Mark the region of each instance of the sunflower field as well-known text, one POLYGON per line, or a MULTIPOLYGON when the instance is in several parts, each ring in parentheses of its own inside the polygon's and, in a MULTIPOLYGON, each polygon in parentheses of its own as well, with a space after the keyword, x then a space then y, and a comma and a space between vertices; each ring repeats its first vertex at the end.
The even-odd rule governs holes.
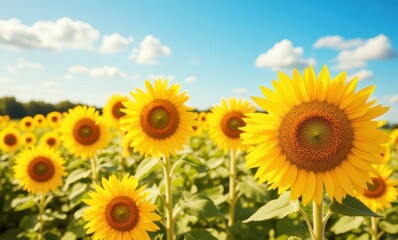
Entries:
POLYGON ((72 240, 76 239, 201 240, 330 239, 398 239, 398 189, 397 158, 398 130, 388 129, 382 118, 388 107, 380 105, 372 97, 374 86, 357 89, 358 78, 348 79, 345 72, 332 77, 325 65, 317 75, 310 66, 302 72, 295 69, 291 75, 280 72, 278 80, 273 82, 273 89, 260 87, 263 96, 252 96, 253 104, 248 100, 235 98, 224 99, 206 112, 199 112, 186 104, 190 94, 164 79, 146 82, 145 88, 132 90, 129 96, 113 95, 101 110, 88 106, 78 106, 64 113, 54 112, 16 119, 0 115, 0 239, 50 239, 72 240))

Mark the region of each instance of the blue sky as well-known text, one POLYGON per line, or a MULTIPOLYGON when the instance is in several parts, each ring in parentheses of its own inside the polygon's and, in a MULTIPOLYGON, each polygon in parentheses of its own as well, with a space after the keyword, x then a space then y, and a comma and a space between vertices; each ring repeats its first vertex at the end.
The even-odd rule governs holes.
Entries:
POLYGON ((86 1, 60 1, 55 5, 53 1, 2 1, 0 15, 0 96, 16 96, 19 101, 42 100, 56 103, 64 99, 102 106, 113 93, 126 94, 138 87, 142 88, 144 80, 165 76, 174 82, 181 83, 181 88, 191 95, 189 104, 200 109, 205 109, 219 103, 222 97, 233 96, 247 98, 260 95, 259 86, 271 86, 271 80, 277 78, 277 71, 281 70, 291 75, 293 66, 301 71, 305 65, 313 64, 317 72, 327 63, 333 77, 341 71, 347 71, 349 76, 360 75, 362 79, 358 87, 376 84, 375 96, 382 103, 392 108, 384 117, 389 121, 398 122, 398 86, 395 71, 398 67, 398 31, 396 26, 398 18, 398 1, 256 1, 181 1, 86 1))

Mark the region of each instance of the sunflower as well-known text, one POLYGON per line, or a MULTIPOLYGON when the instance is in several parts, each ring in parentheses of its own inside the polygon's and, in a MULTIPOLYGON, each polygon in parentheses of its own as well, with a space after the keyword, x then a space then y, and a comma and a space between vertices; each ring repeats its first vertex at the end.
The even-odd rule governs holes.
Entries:
POLYGON ((20 129, 24 131, 33 131, 35 127, 34 123, 34 119, 30 116, 26 116, 22 118, 20 122, 20 129))
POLYGON ((79 156, 83 158, 91 157, 96 154, 98 150, 105 148, 110 143, 110 134, 107 125, 101 121, 98 111, 94 107, 78 106, 73 109, 70 109, 63 120, 60 127, 61 137, 64 146, 68 151, 76 156, 79 156))
POLYGON ((36 141, 36 137, 34 133, 30 132, 23 134, 22 137, 22 144, 23 142, 24 146, 29 146, 27 147, 35 145, 36 141))
POLYGON ((208 127, 208 113, 206 112, 199 112, 197 119, 198 123, 202 126, 202 128, 206 130, 208 127))
POLYGON ((112 95, 107 102, 103 109, 103 116, 104 118, 112 127, 119 128, 119 124, 120 118, 124 116, 126 114, 120 110, 124 108, 122 102, 127 101, 128 97, 127 96, 117 95, 112 95))
POLYGON ((33 119, 34 119, 34 122, 37 127, 42 127, 46 126, 47 122, 46 124, 46 119, 44 115, 42 114, 36 114, 33 119))
POLYGON ((16 129, 12 127, 7 127, 0 132, 0 149, 4 152, 12 152, 16 150, 19 147, 20 143, 20 135, 17 129, 16 129))
POLYGON ((145 191, 145 186, 141 187, 137 189, 138 181, 133 177, 124 176, 120 182, 113 174, 108 180, 104 178, 102 180, 102 186, 95 185, 96 192, 90 191, 89 196, 92 198, 83 200, 83 201, 90 206, 83 214, 83 219, 88 222, 85 226, 88 234, 94 233, 92 237, 94 240, 99 239, 130 239, 149 240, 150 238, 147 231, 153 232, 160 229, 154 222, 159 220, 160 216, 153 212, 157 207, 144 199, 149 195, 145 191))
POLYGON ((292 79, 280 71, 279 76, 280 81, 272 81, 275 91, 261 86, 262 93, 267 98, 253 97, 254 101, 262 108, 267 110, 269 114, 259 113, 249 113, 245 119, 247 125, 241 129, 245 132, 241 135, 244 144, 252 145, 248 151, 246 166, 250 168, 259 167, 255 176, 261 182, 268 182, 272 189, 278 187, 279 194, 291 186, 291 198, 296 199, 301 195, 304 205, 312 199, 319 204, 322 199, 324 186, 331 199, 335 198, 339 203, 347 194, 353 195, 354 191, 361 192, 371 180, 370 172, 376 172, 372 164, 380 164, 383 160, 380 154, 385 151, 381 144, 388 142, 388 136, 378 129, 378 122, 371 120, 387 112, 388 108, 380 105, 374 106, 376 100, 367 102, 374 89, 374 85, 355 92, 358 77, 346 83, 346 72, 341 73, 332 81, 326 65, 321 71, 317 79, 312 67, 305 69, 303 77, 295 68, 292 79))
POLYGON ((15 166, 13 167, 15 178, 19 180, 21 185, 26 190, 33 193, 41 192, 42 193, 46 193, 51 190, 54 191, 55 189, 63 184, 62 177, 66 174, 64 164, 64 160, 58 151, 49 148, 45 146, 41 146, 37 147, 34 147, 23 150, 17 157, 15 161, 15 166))
POLYGON ((60 122, 62 118, 62 114, 60 112, 54 111, 49 113, 48 113, 46 117, 48 125, 53 128, 54 128, 58 127, 60 122))
POLYGON ((53 131, 52 132, 48 132, 43 135, 40 140, 40 144, 45 145, 51 148, 57 149, 59 147, 60 143, 60 137, 58 133, 59 132, 53 131))
POLYGON ((397 180, 389 179, 393 171, 386 166, 376 166, 377 174, 372 175, 372 183, 368 183, 367 189, 362 193, 355 196, 366 205, 373 211, 375 212, 379 210, 383 210, 391 207, 391 202, 395 201, 398 197, 397 180))
POLYGON ((171 85, 168 89, 168 81, 156 80, 153 87, 149 81, 145 82, 147 90, 147 94, 139 89, 131 93, 135 101, 127 101, 123 103, 126 109, 122 110, 127 114, 121 120, 121 130, 127 132, 125 137, 127 141, 131 142, 130 146, 134 147, 134 151, 137 151, 144 155, 153 155, 158 156, 162 154, 167 156, 176 154, 176 149, 181 149, 193 132, 192 127, 194 120, 195 114, 188 111, 193 109, 184 105, 189 98, 185 92, 179 93, 180 86, 176 84, 171 85))
MULTIPOLYGON (((229 98, 228 100, 223 99, 220 106, 218 105, 212 108, 207 120, 209 128, 208 129, 209 138, 213 140, 218 146, 226 152, 230 150, 243 150, 242 140, 239 137, 242 132, 239 128, 244 126, 246 124, 242 119, 246 113, 251 113, 255 111, 255 108, 248 101, 240 99, 233 98, 229 98)), ((199 120, 200 122, 200 115, 199 120)))

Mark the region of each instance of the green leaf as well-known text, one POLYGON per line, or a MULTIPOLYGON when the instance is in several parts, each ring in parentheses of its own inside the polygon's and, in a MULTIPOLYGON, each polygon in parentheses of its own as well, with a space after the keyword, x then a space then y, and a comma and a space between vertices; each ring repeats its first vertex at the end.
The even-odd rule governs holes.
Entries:
POLYGON ((22 219, 20 223, 20 227, 26 230, 31 230, 36 228, 37 225, 38 227, 37 215, 25 215, 22 219))
POLYGON ((267 191, 267 186, 264 184, 259 184, 255 181, 253 177, 245 177, 242 181, 237 184, 237 188, 239 192, 240 192, 246 197, 249 199, 253 199, 257 202, 264 202, 267 198, 267 196, 269 196, 270 191, 267 191))
POLYGON ((346 216, 363 216, 382 217, 377 214, 370 210, 370 209, 357 199, 349 195, 348 195, 343 199, 341 204, 334 200, 330 206, 329 207, 330 211, 334 213, 342 214, 346 216))
POLYGON ((340 218, 339 219, 330 229, 334 234, 340 234, 345 233, 354 229, 356 229, 363 223, 364 219, 363 217, 354 217, 344 216, 340 218))
POLYGON ((138 180, 142 179, 146 177, 158 167, 159 159, 155 158, 144 158, 138 166, 135 174, 135 178, 139 179, 138 180))
POLYGON ((214 203, 211 199, 204 195, 198 194, 200 195, 191 195, 190 193, 184 192, 183 194, 183 198, 184 199, 180 200, 180 205, 183 210, 188 214, 197 216, 201 218, 207 218, 212 217, 221 216, 221 213, 217 208, 214 203))
POLYGON ((68 199, 72 201, 73 202, 80 198, 84 193, 88 190, 89 186, 88 184, 80 183, 81 182, 74 184, 72 188, 71 192, 68 196, 68 199))
POLYGON ((65 183, 62 189, 64 190, 62 191, 67 191, 67 190, 71 184, 81 179, 86 178, 90 175, 91 172, 87 170, 81 169, 77 169, 73 171, 68 175, 68 176, 65 181, 65 183))
POLYGON ((64 232, 66 233, 62 236, 61 240, 74 240, 76 239, 76 235, 74 233, 70 232, 64 232))
POLYGON ((394 234, 398 233, 398 224, 393 224, 386 221, 383 221, 379 223, 379 227, 384 231, 390 234, 394 234))
POLYGON ((216 238, 212 235, 207 230, 203 229, 195 229, 185 234, 184 240, 217 240, 217 238, 216 238))
POLYGON ((14 208, 15 211, 20 211, 31 208, 31 207, 35 206, 35 201, 34 196, 29 195, 29 196, 18 198, 13 199, 11 203, 11 207, 14 208))
POLYGON ((293 201, 290 200, 290 192, 284 192, 279 198, 271 201, 259 209, 252 216, 242 222, 246 223, 254 221, 261 221, 273 218, 282 218, 288 215, 289 214, 296 212, 299 210, 299 203, 297 200, 293 201))

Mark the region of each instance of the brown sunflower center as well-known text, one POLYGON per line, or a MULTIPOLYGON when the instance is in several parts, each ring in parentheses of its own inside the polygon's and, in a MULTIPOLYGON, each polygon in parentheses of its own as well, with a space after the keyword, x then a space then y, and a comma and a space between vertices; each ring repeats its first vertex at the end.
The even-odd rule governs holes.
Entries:
POLYGON ((365 196, 369 198, 377 198, 381 196, 385 193, 386 189, 386 185, 383 179, 379 177, 373 177, 372 180, 372 184, 367 183, 367 190, 362 194, 365 196))
POLYGON ((58 117, 54 116, 52 116, 51 119, 52 122, 57 122, 58 121, 58 117))
POLYGON ((120 110, 124 108, 124 107, 122 103, 123 102, 118 102, 114 104, 112 108, 112 114, 116 119, 120 119, 121 117, 125 116, 125 113, 120 110))
POLYGON ((120 231, 129 231, 133 229, 137 225, 139 218, 138 209, 135 203, 131 198, 124 196, 119 196, 112 199, 107 205, 105 211, 105 216, 108 223, 113 229, 120 231))
POLYGON ((50 180, 53 176, 55 172, 55 169, 53 164, 51 160, 45 157, 37 157, 30 161, 30 162, 28 166, 28 175, 34 180, 38 182, 44 182, 50 180))
POLYGON ((170 101, 163 99, 155 99, 149 103, 143 109, 140 116, 140 122, 144 132, 151 137, 159 139, 164 139, 173 135, 178 127, 179 120, 179 116, 178 112, 176 108, 170 101))
POLYGON ((32 123, 28 121, 29 122, 25 122, 25 126, 28 127, 29 127, 33 124, 32 123))
POLYGON ((79 143, 85 145, 91 145, 97 142, 100 137, 100 129, 98 125, 96 125, 95 121, 91 119, 87 118, 83 118, 76 123, 73 129, 73 135, 75 140, 79 143))
POLYGON ((346 159, 348 153, 351 151, 353 139, 353 129, 349 120, 343 111, 336 106, 328 103, 323 102, 311 101, 299 105, 290 110, 282 120, 279 130, 279 139, 283 152, 286 156, 288 161, 300 168, 310 171, 319 172, 324 172, 334 168, 346 159))
POLYGON ((32 138, 31 137, 27 137, 26 140, 27 144, 28 143, 32 142, 32 138))
POLYGON ((244 117, 243 113, 242 113, 238 111, 232 111, 227 113, 223 116, 223 117, 220 124, 222 132, 228 137, 231 138, 239 138, 240 135, 243 131, 238 128, 241 127, 245 126, 245 123, 242 118, 244 117))
POLYGON ((36 120, 39 122, 37 123, 42 123, 43 120, 41 119, 36 120))
POLYGON ((46 145, 53 146, 57 143, 56 142, 55 138, 51 138, 53 137, 49 138, 48 138, 46 142, 48 144, 46 145))
POLYGON ((13 146, 17 143, 17 139, 15 135, 11 133, 7 134, 4 137, 4 143, 8 146, 13 146))

